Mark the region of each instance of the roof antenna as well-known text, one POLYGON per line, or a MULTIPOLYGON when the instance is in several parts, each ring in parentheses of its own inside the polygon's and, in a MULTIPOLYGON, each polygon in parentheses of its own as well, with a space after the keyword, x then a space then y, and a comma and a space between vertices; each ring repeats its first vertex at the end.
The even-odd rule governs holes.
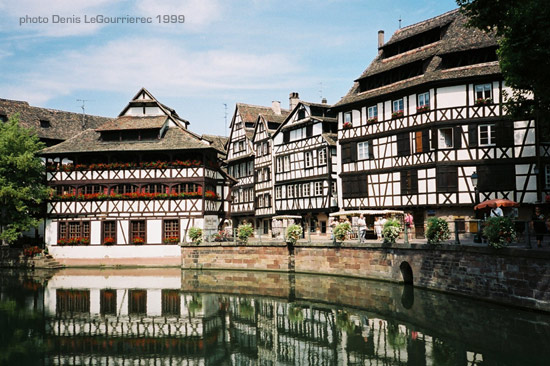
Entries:
POLYGON ((323 83, 321 82, 319 83, 320 87, 319 92, 321 102, 323 99, 323 83))
POLYGON ((82 110, 82 129, 84 130, 86 129, 85 112, 85 102, 90 101, 92 100, 77 99, 76 101, 82 102, 81 108, 82 110))
POLYGON ((399 29, 401 29, 401 24, 402 20, 400 15, 399 22, 399 29))
POLYGON ((225 103, 223 103, 224 107, 224 122, 225 122, 224 127, 224 131, 226 138, 227 136, 227 104, 225 103))

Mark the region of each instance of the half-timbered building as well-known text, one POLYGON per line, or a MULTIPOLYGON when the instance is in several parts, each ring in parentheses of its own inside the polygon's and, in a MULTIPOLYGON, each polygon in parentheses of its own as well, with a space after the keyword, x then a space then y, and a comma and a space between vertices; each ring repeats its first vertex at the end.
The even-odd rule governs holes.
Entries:
POLYGON ((260 229, 262 234, 268 234, 271 229, 272 217, 275 212, 273 201, 273 183, 272 174, 273 170, 272 149, 272 135, 285 119, 287 113, 279 115, 274 114, 268 115, 260 114, 257 120, 252 138, 255 154, 254 164, 255 200, 255 208, 256 226, 260 229))
POLYGON ((398 30, 386 44, 383 40, 383 31, 379 32, 379 51, 377 57, 355 82, 348 94, 334 106, 339 122, 339 199, 342 210, 390 208, 408 209, 414 212, 417 233, 421 234, 427 215, 445 216, 458 220, 473 215, 473 207, 477 200, 496 198, 506 198, 522 203, 532 203, 540 199, 541 187, 537 182, 539 142, 535 132, 535 121, 530 118, 515 120, 508 115, 503 103, 512 92, 504 83, 496 55, 497 41, 491 35, 465 25, 467 18, 456 9, 442 15, 398 30))
POLYGON ((256 123, 260 115, 269 122, 273 122, 285 117, 289 112, 281 108, 280 102, 274 101, 271 107, 258 106, 241 103, 237 103, 233 117, 230 125, 231 131, 226 145, 227 157, 227 166, 229 175, 237 180, 231 191, 230 214, 233 221, 233 225, 236 226, 245 221, 256 226, 255 213, 255 202, 256 198, 255 191, 254 170, 255 152, 252 138, 254 134, 256 123))
POLYGON ((313 234, 327 234, 328 214, 338 210, 336 173, 337 163, 336 155, 337 125, 336 115, 330 110, 328 105, 300 101, 278 129, 273 136, 274 192, 275 214, 280 215, 297 215, 302 217, 302 225, 313 234))
POLYGON ((95 129, 89 129, 60 144, 44 149, 41 154, 46 159, 47 181, 53 192, 51 200, 47 205, 46 244, 57 257, 62 257, 76 245, 85 245, 89 255, 103 255, 105 250, 94 250, 89 248, 103 248, 109 250, 111 256, 127 256, 130 249, 132 257, 143 255, 157 257, 165 255, 179 256, 178 243, 182 242, 189 228, 196 227, 204 229, 206 234, 213 234, 225 214, 221 200, 228 195, 228 177, 219 167, 219 150, 214 147, 214 137, 203 138, 186 129, 189 122, 183 119, 172 109, 160 103, 145 89, 141 89, 120 114, 117 118, 95 129))

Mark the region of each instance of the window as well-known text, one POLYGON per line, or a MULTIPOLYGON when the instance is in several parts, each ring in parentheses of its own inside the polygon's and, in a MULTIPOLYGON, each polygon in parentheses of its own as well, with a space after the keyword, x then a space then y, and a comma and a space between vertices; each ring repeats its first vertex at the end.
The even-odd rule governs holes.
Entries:
POLYGON ((439 129, 439 142, 438 147, 444 149, 449 148, 453 148, 453 129, 451 128, 441 128, 443 129, 439 129))
POLYGON ((258 207, 264 207, 264 196, 262 195, 260 195, 256 198, 258 198, 258 207))
POLYGON ((477 187, 480 192, 493 191, 499 191, 516 190, 516 177, 514 164, 496 164, 496 160, 492 165, 485 165, 477 166, 476 169, 478 176, 478 183, 477 187))
POLYGON ((239 141, 238 150, 238 152, 244 151, 245 149, 244 141, 239 141))
POLYGON ((545 187, 548 188, 550 187, 550 165, 545 165, 545 187))
POLYGON ((290 169, 290 157, 291 156, 287 155, 283 157, 284 165, 284 171, 288 172, 290 169))
POLYGON ((447 193, 454 192, 458 192, 458 167, 454 166, 442 166, 436 168, 436 187, 438 193, 446 192, 447 193))
POLYGON ((117 311, 117 294, 116 290, 108 289, 100 290, 100 315, 116 315, 117 311))
POLYGON ((161 298, 162 316, 179 316, 181 312, 181 299, 179 291, 175 290, 163 289, 161 293, 161 298))
POLYGON ((392 112, 403 112, 404 108, 404 102, 402 97, 401 99, 395 100, 392 103, 392 112))
POLYGON ((430 131, 426 129, 426 130, 414 132, 414 152, 417 153, 428 152, 430 149, 430 131))
POLYGON ((146 290, 138 290, 134 289, 132 290, 128 290, 128 313, 131 315, 142 315, 147 313, 147 294, 146 290))
POLYGON ((396 135, 397 141, 397 155, 400 156, 405 156, 410 155, 411 151, 410 146, 410 136, 408 132, 404 132, 406 133, 399 133, 396 135))
POLYGON ((310 183, 304 183, 303 186, 303 196, 305 197, 309 197, 310 195, 310 183))
POLYGON ((301 139, 305 137, 306 137, 306 128, 304 127, 302 128, 295 129, 290 131, 290 141, 293 141, 301 139))
POLYGON ((305 152, 305 167, 308 168, 312 167, 313 165, 313 156, 311 151, 307 151, 309 152, 305 152))
POLYGON ((492 87, 491 83, 485 83, 487 84, 483 84, 475 85, 475 100, 477 101, 481 99, 487 100, 488 99, 492 99, 492 87))
POLYGON ((168 243, 178 243, 180 240, 180 229, 179 220, 175 219, 176 220, 164 220, 163 223, 163 233, 164 241, 168 243))
POLYGON ((168 186, 163 184, 149 184, 144 187, 144 192, 147 193, 155 193, 157 194, 162 193, 166 193, 168 188, 168 186))
POLYGON ((352 113, 350 112, 345 112, 344 115, 344 123, 350 123, 351 125, 352 121, 352 113))
POLYGON ((7 115, 3 113, 0 113, 0 122, 4 122, 4 123, 8 121, 8 119, 9 119, 7 115))
POLYGON ((102 243, 105 244, 116 244, 117 242, 116 227, 116 221, 104 221, 102 222, 103 234, 103 239, 102 243))
POLYGON ((59 222, 58 227, 59 232, 58 233, 58 239, 73 239, 86 238, 89 242, 90 232, 90 221, 72 221, 70 222, 59 222))
POLYGON ((418 94, 417 99, 418 97, 417 106, 419 108, 425 107, 429 108, 430 104, 430 94, 429 92, 425 92, 425 93, 418 94))
POLYGON ((135 220, 130 222, 130 243, 139 244, 143 244, 145 241, 145 220, 135 220))
POLYGON ((359 142, 357 145, 357 147, 358 159, 361 160, 369 159, 370 158, 369 153, 369 141, 365 141, 367 142, 359 142))
POLYGON ((367 184, 367 174, 354 174, 352 175, 347 175, 342 177, 342 194, 343 198, 368 197, 367 184))
POLYGON ((95 194, 104 193, 105 187, 100 185, 86 185, 81 188, 81 194, 95 194))
POLYGON ((50 121, 48 120, 40 120, 40 127, 43 128, 47 128, 51 127, 50 121))
POLYGON ((134 193, 138 192, 139 191, 139 187, 137 185, 125 184, 119 184, 113 188, 113 192, 117 194, 134 193))
POLYGON ((275 194, 277 199, 281 199, 282 197, 282 188, 281 186, 277 186, 276 188, 275 186, 275 194))
POLYGON ((323 195, 323 182, 315 182, 315 195, 318 196, 323 195))
POLYGON ((305 119, 306 117, 306 112, 304 108, 301 108, 298 112, 297 120, 298 118, 298 120, 305 119))
POLYGON ((318 150, 318 157, 319 165, 325 165, 327 162, 327 154, 325 149, 320 149, 322 150, 318 150))
POLYGON ((60 195, 73 194, 73 196, 76 192, 76 188, 71 186, 60 185, 62 186, 57 186, 55 187, 57 195, 62 196, 60 195))
POLYGON ((56 314, 69 313, 90 313, 90 290, 76 290, 56 289, 56 314))
POLYGON ((171 192, 180 194, 183 193, 188 193, 192 192, 197 193, 201 192, 201 186, 197 184, 193 183, 181 183, 172 187, 171 192))
POLYGON ((337 182, 335 181, 333 181, 331 185, 331 191, 332 195, 336 195, 337 191, 337 182))
POLYGON ((418 179, 417 170, 407 170, 401 172, 401 195, 410 195, 418 193, 418 179))
POLYGON ((282 172, 284 171, 283 166, 283 157, 277 157, 276 161, 277 165, 277 172, 282 172))
POLYGON ((297 198, 299 197, 303 197, 303 193, 302 184, 299 184, 295 185, 295 194, 297 198))
POLYGON ((368 120, 370 120, 377 119, 378 115, 377 109, 377 105, 373 105, 375 106, 368 107, 367 112, 367 116, 368 120))
POLYGON ((294 198, 294 185, 291 185, 287 186, 287 197, 290 198, 294 198))
POLYGON ((490 146, 495 145, 496 141, 495 125, 493 124, 488 124, 486 125, 480 125, 479 128, 479 146, 490 146))

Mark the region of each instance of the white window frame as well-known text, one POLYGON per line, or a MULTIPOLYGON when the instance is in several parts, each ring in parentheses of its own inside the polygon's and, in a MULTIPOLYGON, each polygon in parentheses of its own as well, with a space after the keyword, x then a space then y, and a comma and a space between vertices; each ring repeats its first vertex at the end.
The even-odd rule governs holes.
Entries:
POLYGON ((276 161, 277 165, 277 172, 279 173, 283 172, 283 166, 284 168, 283 161, 283 157, 277 157, 276 161))
POLYGON ((365 160, 370 158, 369 153, 369 147, 370 141, 363 141, 365 142, 361 142, 357 143, 357 156, 358 160, 365 160))
POLYGON ((428 91, 429 92, 420 93, 418 94, 417 99, 417 103, 418 103, 417 107, 425 107, 425 106, 429 107, 430 105, 430 92, 428 91))
POLYGON ((287 155, 283 157, 283 168, 285 172, 288 172, 290 169, 290 164, 291 166, 290 159, 290 155, 287 155))
POLYGON ((492 83, 486 83, 484 84, 476 84, 474 87, 474 96, 475 96, 474 100, 483 99, 492 99, 493 97, 492 87, 492 83))
POLYGON ((315 194, 316 196, 320 196, 323 195, 323 182, 315 182, 315 194))
POLYGON ((367 112, 367 119, 373 119, 378 117, 377 106, 378 105, 376 105, 368 107, 367 112))
POLYGON ((344 112, 343 117, 343 123, 352 123, 352 113, 351 111, 349 112, 344 112))
POLYGON ((438 147, 441 149, 452 149, 454 146, 454 137, 453 130, 452 126, 447 128, 440 128, 438 131, 438 147), (451 146, 448 146, 446 142, 446 135, 444 135, 443 131, 449 131, 450 129, 451 142, 451 146))
POLYGON ((294 185, 288 185, 287 188, 287 198, 294 198, 294 185))
POLYGON ((258 207, 264 207, 264 199, 263 194, 262 194, 258 196, 258 207))
POLYGON ((337 183, 336 181, 332 181, 332 185, 331 190, 332 195, 336 195, 337 191, 337 183))
POLYGON ((280 186, 276 186, 275 189, 275 193, 276 199, 281 199, 282 197, 282 187, 280 186))
POLYGON ((327 154, 326 149, 322 149, 318 150, 318 157, 319 165, 323 165, 327 164, 327 154))
POLYGON ((311 193, 310 188, 310 183, 304 183, 303 186, 303 193, 304 197, 309 197, 311 193))
POLYGON ((478 145, 481 146, 495 146, 496 144, 496 128, 495 124, 484 124, 478 126, 478 145), (486 138, 485 136, 486 142, 482 142, 482 134, 487 134, 486 138), (487 128, 487 131, 483 132, 482 133, 482 129, 484 129, 487 128))
POLYGON ((304 152, 305 167, 308 168, 314 167, 313 166, 313 155, 311 151, 308 151, 304 152))
POLYGON ((305 127, 301 127, 303 128, 294 129, 290 131, 289 141, 294 141, 302 139, 306 137, 306 134, 305 127))
POLYGON ((404 102, 403 98, 401 98, 392 101, 392 112, 404 112, 404 102))

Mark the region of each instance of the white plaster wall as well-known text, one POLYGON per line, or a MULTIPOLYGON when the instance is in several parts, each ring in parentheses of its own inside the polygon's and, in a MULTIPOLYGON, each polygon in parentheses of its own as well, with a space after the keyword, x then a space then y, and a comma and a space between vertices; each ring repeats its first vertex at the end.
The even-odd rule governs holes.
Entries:
POLYGON ((129 241, 129 221, 127 220, 119 220, 117 226, 117 244, 127 244, 129 241))
POLYGON ((45 242, 48 245, 56 244, 58 239, 57 237, 58 233, 58 225, 57 221, 53 221, 49 219, 46 220, 45 242))
POLYGON ((323 131, 322 130, 322 125, 321 123, 317 123, 313 125, 313 135, 321 135, 323 131))
POLYGON ((158 107, 146 107, 145 112, 146 115, 162 115, 164 114, 160 108, 158 107))
POLYGON ((160 220, 146 220, 146 226, 147 224, 146 233, 147 237, 146 242, 152 244, 162 243, 162 221, 160 220))
POLYGON ((158 316, 162 315, 162 297, 160 289, 147 289, 147 315, 152 316, 158 316))
POLYGON ((66 246, 48 245, 48 249, 53 257, 63 259, 73 258, 90 259, 117 258, 156 258, 181 257, 180 248, 178 245, 146 245, 134 245, 92 246, 66 246))
MULTIPOLYGON (((385 101, 384 104, 385 108, 384 119, 387 120, 391 119, 392 109, 392 101, 385 101)), ((379 109, 379 113, 381 113, 383 109, 379 109)), ((380 121, 381 119, 379 118, 378 120, 380 121)))
POLYGON ((443 87, 437 89, 437 108, 447 108, 461 106, 466 106, 466 85, 459 85, 457 86, 443 87))
POLYGON ((133 116, 142 115, 143 109, 142 107, 132 107, 128 109, 128 111, 124 114, 127 115, 133 116))
POLYGON ((415 110, 416 112, 416 94, 412 94, 407 97, 408 102, 408 109, 410 112, 408 113, 414 113, 415 110))
POLYGON ((93 245, 97 245, 101 244, 101 222, 99 221, 91 221, 90 226, 90 244, 93 245))
POLYGON ((360 120, 361 122, 360 115, 360 111, 358 110, 352 110, 352 124, 355 128, 356 127, 360 126, 360 120))

